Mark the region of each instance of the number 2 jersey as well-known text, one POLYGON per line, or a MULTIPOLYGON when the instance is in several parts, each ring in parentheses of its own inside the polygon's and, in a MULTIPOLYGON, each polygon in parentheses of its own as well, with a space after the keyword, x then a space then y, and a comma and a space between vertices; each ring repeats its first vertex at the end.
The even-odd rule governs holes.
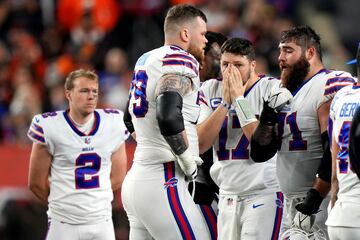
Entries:
MULTIPOLYGON (((276 179, 275 160, 276 156, 267 162, 261 163, 255 163, 250 157, 249 141, 243 133, 234 107, 232 106, 228 113, 216 140, 213 145, 214 157, 214 163, 210 169, 210 173, 215 183, 219 186, 221 194, 235 194, 245 196, 254 194, 271 193, 278 191, 279 187, 276 179)), ((201 88, 204 96, 201 102, 201 109, 199 123, 207 119, 216 109, 222 101, 222 80, 211 79, 204 82, 201 88)), ((274 84, 280 84, 278 79, 261 76, 253 86, 245 92, 244 96, 249 102, 255 114, 259 116, 263 107, 263 99, 266 99, 268 93, 274 84)))
POLYGON ((50 193, 48 199, 49 205, 48 216, 62 222, 73 224, 89 224, 111 219, 113 192, 111 186, 110 176, 111 166, 111 154, 127 139, 129 135, 123 122, 123 113, 119 110, 111 109, 105 110, 97 109, 94 113, 94 124, 90 134, 85 134, 78 130, 71 120, 67 111, 60 111, 36 115, 33 119, 28 131, 28 136, 33 142, 45 145, 49 152, 53 157, 49 176, 50 188, 50 193))
POLYGON ((332 226, 360 227, 359 217, 360 213, 360 206, 359 202, 360 196, 360 181, 356 173, 352 171, 348 151, 350 130, 354 114, 360 105, 360 86, 353 85, 345 87, 338 92, 335 96, 330 109, 330 117, 329 132, 332 132, 332 136, 339 148, 339 150, 336 161, 336 175, 338 180, 339 188, 337 196, 338 198, 334 208, 331 210, 326 224, 332 226), (344 207, 345 203, 348 207, 344 207))
POLYGON ((137 146, 134 155, 134 162, 142 164, 156 164, 168 162, 175 160, 175 156, 172 152, 170 147, 162 135, 160 131, 156 117, 156 105, 155 92, 156 86, 160 78, 166 74, 175 74, 185 76, 192 80, 192 91, 183 97, 182 113, 190 150, 194 156, 199 154, 196 128, 196 124, 198 119, 200 108, 198 101, 198 90, 200 82, 199 77, 199 65, 196 59, 190 54, 175 45, 166 45, 144 54, 139 58, 135 66, 130 92, 129 111, 131 115, 136 135, 137 146))
POLYGON ((323 155, 323 151, 321 139, 321 133, 318 115, 318 110, 321 105, 332 99, 336 92, 343 87, 354 82, 352 76, 347 72, 322 69, 316 74, 301 85, 293 94, 293 99, 291 103, 283 108, 280 114, 278 128, 278 132, 282 139, 281 149, 278 151, 277 166, 277 174, 281 190, 287 194, 294 194, 303 193, 309 190, 312 186, 318 168, 323 155))

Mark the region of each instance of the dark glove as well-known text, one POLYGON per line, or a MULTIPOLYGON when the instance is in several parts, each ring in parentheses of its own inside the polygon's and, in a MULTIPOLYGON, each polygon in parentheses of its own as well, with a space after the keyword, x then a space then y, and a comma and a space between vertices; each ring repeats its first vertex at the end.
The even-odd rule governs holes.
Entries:
MULTIPOLYGON (((194 201, 196 204, 205 205, 211 205, 216 196, 216 194, 211 187, 206 184, 198 182, 195 181, 195 190, 194 201)), ((194 181, 190 182, 188 187, 190 194, 193 190, 193 185, 194 181)))
POLYGON ((278 119, 278 113, 276 113, 275 109, 274 109, 268 106, 269 102, 265 101, 264 101, 263 105, 263 109, 260 116, 260 123, 263 125, 269 126, 273 126, 277 123, 278 119))
POLYGON ((323 197, 321 197, 319 192, 315 189, 311 188, 307 193, 307 195, 303 202, 298 203, 295 207, 297 211, 298 211, 306 215, 310 215, 315 214, 317 213, 321 204, 323 200, 323 197))

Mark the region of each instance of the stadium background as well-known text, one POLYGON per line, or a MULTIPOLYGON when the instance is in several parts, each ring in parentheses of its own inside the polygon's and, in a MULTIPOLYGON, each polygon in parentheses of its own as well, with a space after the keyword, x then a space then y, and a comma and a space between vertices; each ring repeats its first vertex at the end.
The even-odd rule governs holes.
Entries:
MULTIPOLYGON (((27 189, 28 160, 32 145, 26 136, 27 129, 33 115, 42 112, 52 111, 67 108, 63 91, 64 77, 72 70, 80 67, 95 69, 100 77, 101 94, 99 107, 111 107, 124 109, 128 94, 128 88, 131 81, 131 70, 136 60, 143 52, 161 46, 163 42, 162 24, 166 11, 171 5, 179 3, 192 3, 201 8, 208 16, 208 30, 221 32, 228 36, 246 37, 255 43, 257 55, 257 72, 278 76, 277 58, 278 52, 278 38, 281 31, 295 25, 309 24, 322 36, 323 60, 327 68, 334 68, 349 71, 355 75, 355 69, 345 65, 345 62, 353 57, 357 44, 360 39, 360 29, 357 25, 360 21, 360 2, 356 0, 337 1, 331 0, 184 0, 0 0, 0 239, 9 240, 44 239, 46 232, 46 206, 41 205, 27 189)), ((127 239, 128 231, 128 223, 121 205, 119 192, 116 192, 114 204, 114 221, 117 239, 127 239)), ((134 141, 129 140, 127 147, 130 168, 135 145, 134 141)))

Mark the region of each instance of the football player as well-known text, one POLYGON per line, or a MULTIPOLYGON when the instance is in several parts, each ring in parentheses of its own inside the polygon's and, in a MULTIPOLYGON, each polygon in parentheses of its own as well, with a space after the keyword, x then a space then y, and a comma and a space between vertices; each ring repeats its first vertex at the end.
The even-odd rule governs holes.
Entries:
MULTIPOLYGON (((251 147, 251 155, 255 161, 264 162, 278 151, 277 166, 277 174, 281 190, 285 196, 285 207, 284 230, 290 228, 295 217, 302 219, 316 214, 315 223, 325 232, 326 209, 329 199, 323 201, 330 189, 331 173, 331 160, 327 127, 330 103, 335 93, 342 87, 353 83, 354 80, 348 72, 325 69, 322 60, 322 54, 319 35, 309 26, 300 26, 282 32, 279 47, 280 52, 279 59, 279 64, 281 72, 281 79, 283 87, 290 91, 293 96, 293 101, 281 109, 274 109, 265 102, 265 106, 260 118, 260 122, 252 138, 251 147)), ((299 226, 309 230, 312 226, 299 226)))
POLYGON ((204 49, 207 42, 205 35, 207 30, 206 23, 206 16, 198 9, 189 5, 176 5, 169 9, 164 23, 165 41, 164 46, 143 54, 137 61, 134 71, 130 93, 129 107, 124 119, 129 130, 136 134, 137 144, 132 167, 126 175, 122 189, 122 201, 130 223, 130 239, 210 239, 205 220, 202 215, 200 210, 193 200, 187 188, 186 178, 193 181, 197 173, 197 165, 202 162, 199 155, 196 125, 200 110, 198 89, 200 84, 199 75, 199 63, 204 57, 204 49))
POLYGON ((27 135, 33 142, 30 159, 29 174, 29 186, 31 190, 39 199, 48 204, 48 240, 65 239, 84 239, 115 240, 112 218, 112 208, 113 190, 119 189, 125 175, 127 162, 125 146, 125 141, 129 134, 122 120, 124 115, 120 110, 112 109, 96 109, 98 98, 99 86, 98 77, 94 72, 80 69, 70 73, 65 82, 65 93, 69 103, 69 109, 64 111, 50 112, 34 116, 27 135))
POLYGON ((249 156, 249 141, 257 123, 256 115, 259 115, 262 109, 263 101, 272 87, 280 84, 279 80, 254 73, 256 65, 254 49, 252 43, 245 39, 233 38, 226 41, 221 48, 221 55, 220 64, 223 78, 207 80, 201 87, 203 94, 201 104, 201 109, 198 130, 200 149, 201 153, 213 145, 215 161, 210 170, 210 174, 220 189, 219 194, 218 234, 220 239, 278 239, 281 225, 283 196, 279 189, 276 177, 275 158, 265 163, 255 163, 249 156))
MULTIPOLYGON (((359 221, 360 209, 359 198, 360 200, 360 187, 358 155, 353 153, 358 151, 359 147, 358 143, 359 131, 359 127, 360 83, 345 87, 336 94, 332 103, 330 111, 332 138, 332 164, 333 168, 332 183, 332 193, 331 204, 332 208, 329 214, 327 221, 329 235, 332 240, 347 239, 345 240, 359 239, 360 235, 360 225, 359 221)), ((359 45, 356 60, 351 63, 357 63, 357 71, 358 79, 360 76, 360 43, 359 45)))

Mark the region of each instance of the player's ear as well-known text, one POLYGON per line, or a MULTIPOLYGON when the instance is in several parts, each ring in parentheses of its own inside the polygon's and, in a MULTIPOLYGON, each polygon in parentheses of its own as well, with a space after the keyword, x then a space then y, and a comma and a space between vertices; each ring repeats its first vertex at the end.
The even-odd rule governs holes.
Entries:
POLYGON ((187 43, 188 41, 189 43, 190 37, 190 33, 188 28, 183 28, 180 33, 181 40, 187 43))
POLYGON ((308 61, 312 59, 315 55, 315 51, 316 51, 314 47, 309 47, 306 51, 306 58, 308 61))
POLYGON ((255 71, 256 65, 256 61, 251 61, 250 64, 250 68, 251 72, 255 71))
POLYGON ((71 99, 71 95, 69 90, 66 90, 65 93, 65 95, 69 102, 71 99))

